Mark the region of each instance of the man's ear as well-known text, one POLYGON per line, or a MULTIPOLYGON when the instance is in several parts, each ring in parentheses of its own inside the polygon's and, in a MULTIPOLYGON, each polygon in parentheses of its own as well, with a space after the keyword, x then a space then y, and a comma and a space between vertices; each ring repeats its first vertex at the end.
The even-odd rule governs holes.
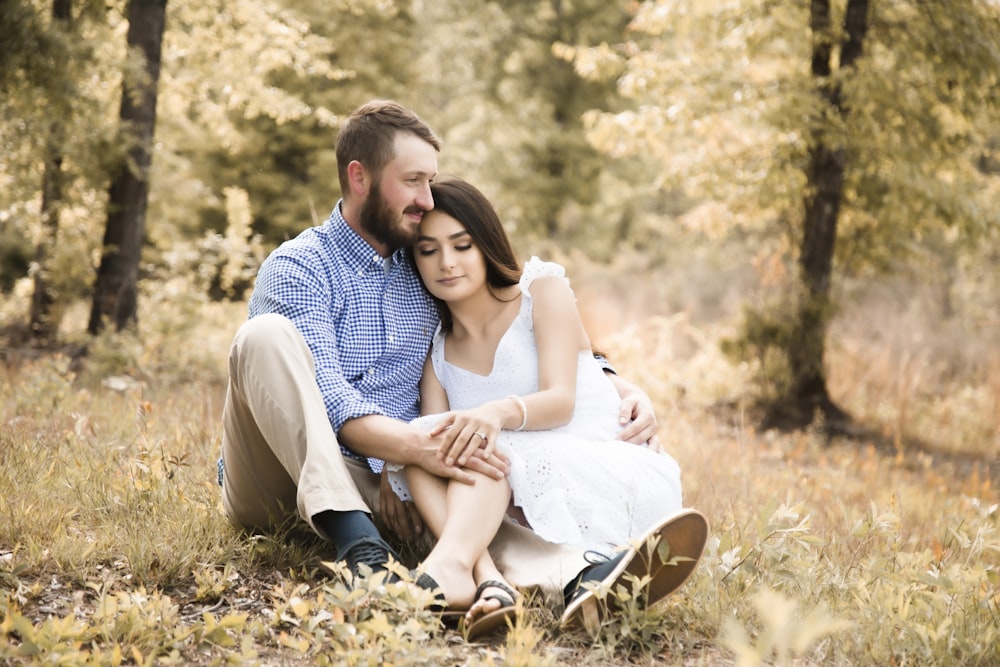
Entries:
POLYGON ((368 170, 357 160, 353 160, 348 165, 347 172, 351 195, 362 199, 366 197, 371 184, 368 170))

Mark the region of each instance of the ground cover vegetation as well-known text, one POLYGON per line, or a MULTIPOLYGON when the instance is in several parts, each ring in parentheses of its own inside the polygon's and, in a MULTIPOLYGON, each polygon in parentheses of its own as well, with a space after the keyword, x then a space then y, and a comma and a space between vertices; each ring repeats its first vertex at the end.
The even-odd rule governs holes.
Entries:
POLYGON ((708 0, 699 3, 520 0, 497 2, 170 0, 0 0, 0 552, 0 662, 60 664, 982 664, 1000 663, 997 484, 1000 480, 1000 216, 1000 9, 994 1, 708 0), (440 169, 477 183, 496 203, 524 258, 536 254, 568 264, 592 338, 655 399, 665 444, 683 467, 687 502, 710 516, 714 535, 696 576, 662 607, 648 611, 624 589, 625 613, 592 636, 557 633, 552 609, 530 599, 514 631, 500 644, 468 646, 424 609, 425 600, 369 581, 353 589, 318 574, 324 547, 297 525, 271 538, 240 535, 223 520, 213 479, 228 341, 242 319, 258 263, 271 247, 324 217, 338 197, 332 146, 342 116, 371 97, 393 97, 416 110, 444 137, 440 169))
MULTIPOLYGON (((242 304, 204 304, 183 314, 167 298, 142 313, 143 335, 103 333, 84 362, 65 355, 8 356, 4 363, 0 412, 0 659, 16 664, 499 664, 519 665, 996 664, 1000 642, 1000 496, 987 451, 995 451, 998 427, 968 397, 983 393, 994 408, 999 401, 995 355, 984 383, 967 374, 941 377, 941 359, 870 342, 862 316, 839 323, 845 333, 832 376, 837 398, 877 405, 872 422, 891 434, 901 414, 925 414, 924 431, 952 452, 980 442, 979 455, 963 459, 901 447, 888 453, 878 441, 831 439, 818 429, 789 434, 759 432, 750 418, 751 404, 737 400, 750 384, 751 373, 722 355, 716 342, 734 322, 702 321, 685 314, 643 315, 633 307, 613 307, 601 290, 628 277, 574 267, 584 309, 603 316, 591 325, 622 372, 643 380, 658 408, 664 444, 682 465, 686 501, 709 515, 714 529, 703 563, 683 589, 656 608, 629 607, 595 635, 557 633, 552 609, 533 599, 504 641, 467 645, 426 610, 427 599, 370 583, 351 591, 340 580, 321 577, 317 562, 332 555, 297 525, 276 536, 250 537, 235 531, 222 516, 215 476, 226 346, 244 314, 242 304), (933 397, 897 379, 906 373, 944 383, 933 397), (602 326, 610 313, 626 327, 602 326)), ((934 320, 899 318, 902 342, 934 320)), ((83 337, 85 303, 67 318, 83 337)))

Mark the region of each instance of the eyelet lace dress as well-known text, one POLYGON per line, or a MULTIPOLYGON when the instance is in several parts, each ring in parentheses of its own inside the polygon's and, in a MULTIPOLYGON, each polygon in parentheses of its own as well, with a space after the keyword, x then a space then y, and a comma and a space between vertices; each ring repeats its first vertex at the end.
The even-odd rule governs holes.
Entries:
MULTIPOLYGON (((501 431, 496 447, 511 460, 510 480, 514 504, 520 507, 531 528, 549 542, 574 544, 607 552, 609 546, 618 546, 639 535, 666 516, 682 509, 680 469, 671 456, 615 439, 621 430, 617 418, 621 397, 589 350, 579 354, 575 410, 570 422, 559 428, 542 431, 501 431)), ((519 313, 498 344, 492 371, 486 376, 471 372, 445 361, 446 338, 440 330, 435 334, 431 354, 434 371, 446 391, 451 410, 467 409, 513 394, 522 396, 538 391, 538 361, 533 329, 531 283, 542 276, 566 277, 562 266, 533 257, 526 265, 519 285, 523 295, 519 313)), ((390 481, 396 494, 406 501, 411 498, 400 466, 390 466, 390 481)), ((412 422, 430 430, 440 417, 429 414, 412 422)))

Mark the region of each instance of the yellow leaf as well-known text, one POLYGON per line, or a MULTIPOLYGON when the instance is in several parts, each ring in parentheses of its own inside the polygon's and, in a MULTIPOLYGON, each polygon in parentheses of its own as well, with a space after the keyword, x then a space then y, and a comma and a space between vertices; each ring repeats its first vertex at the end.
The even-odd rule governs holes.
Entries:
POLYGON ((289 605, 293 612, 300 618, 304 618, 310 613, 310 603, 296 596, 291 598, 289 601, 289 605))
POLYGON ((364 628, 369 632, 371 636, 377 637, 390 635, 393 631, 393 625, 389 623, 387 616, 381 612, 375 612, 370 620, 363 624, 364 628))
POLYGON ((205 640, 222 647, 229 647, 237 645, 235 641, 222 627, 218 626, 217 625, 212 631, 205 634, 205 640))
POLYGON ((280 632, 278 639, 278 643, 283 646, 294 649, 301 653, 305 653, 309 647, 309 643, 303 638, 295 639, 297 638, 292 637, 285 632, 280 632))
POLYGON ((247 614, 245 613, 230 613, 223 617, 219 622, 219 627, 230 629, 234 628, 237 629, 242 629, 246 626, 247 614))

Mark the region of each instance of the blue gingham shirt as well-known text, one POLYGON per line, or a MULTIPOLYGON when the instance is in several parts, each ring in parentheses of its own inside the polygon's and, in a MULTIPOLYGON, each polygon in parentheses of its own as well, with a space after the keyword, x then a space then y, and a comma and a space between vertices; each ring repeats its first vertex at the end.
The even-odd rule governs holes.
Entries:
MULTIPOLYGON (((407 256, 408 249, 400 249, 384 259, 344 221, 339 203, 322 226, 310 228, 273 251, 261 266, 249 305, 249 317, 270 313, 282 314, 293 322, 304 337, 315 361, 317 379, 331 424, 337 433, 347 420, 375 413, 408 422, 419 415, 419 382, 428 349, 439 320, 436 309, 407 256)), ((384 465, 380 459, 367 458, 370 468, 378 474, 384 465)), ((363 461, 363 457, 341 445, 344 454, 363 461)))

